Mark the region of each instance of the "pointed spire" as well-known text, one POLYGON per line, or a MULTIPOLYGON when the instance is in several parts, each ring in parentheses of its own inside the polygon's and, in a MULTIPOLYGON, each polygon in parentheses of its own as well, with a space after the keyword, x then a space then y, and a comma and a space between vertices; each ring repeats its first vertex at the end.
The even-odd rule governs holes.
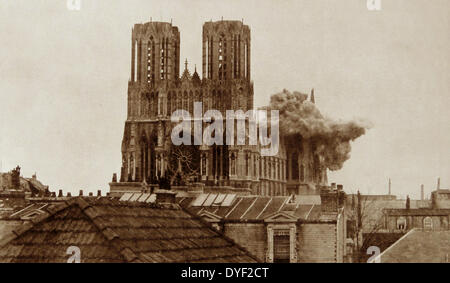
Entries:
POLYGON ((311 91, 310 101, 314 104, 315 104, 314 87, 311 91))
POLYGON ((187 58, 186 57, 185 64, 185 70, 187 70, 188 62, 187 58))

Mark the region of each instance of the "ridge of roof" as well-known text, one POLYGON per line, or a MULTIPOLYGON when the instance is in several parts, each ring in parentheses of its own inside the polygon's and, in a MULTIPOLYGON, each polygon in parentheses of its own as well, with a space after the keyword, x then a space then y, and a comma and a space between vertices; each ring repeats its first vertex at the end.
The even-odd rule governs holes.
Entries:
MULTIPOLYGON (((186 214, 186 219, 191 219, 202 225, 199 228, 207 229, 218 237, 222 237, 226 243, 226 247, 234 247, 239 251, 239 255, 222 255, 221 258, 246 256, 259 263, 259 260, 242 247, 226 236, 218 231, 207 222, 200 217, 196 216, 177 205, 166 205, 132 202, 122 202, 112 198, 98 197, 99 198, 75 197, 50 208, 43 214, 35 218, 29 223, 17 228, 0 240, 0 248, 2 248, 37 225, 50 218, 58 213, 70 208, 77 207, 80 211, 103 238, 111 249, 115 253, 126 262, 139 262, 154 261, 155 259, 144 253, 138 251, 134 251, 132 247, 127 244, 128 238, 121 238, 121 233, 117 231, 115 226, 111 227, 111 224, 104 218, 109 212, 103 211, 102 206, 109 207, 151 208, 155 209, 160 208, 166 210, 177 210, 186 214)), ((204 255, 201 259, 204 260, 209 258, 214 260, 217 256, 204 255)), ((117 217, 124 217, 123 211, 117 214, 117 217)), ((184 218, 182 214, 174 214, 178 217, 184 218)))

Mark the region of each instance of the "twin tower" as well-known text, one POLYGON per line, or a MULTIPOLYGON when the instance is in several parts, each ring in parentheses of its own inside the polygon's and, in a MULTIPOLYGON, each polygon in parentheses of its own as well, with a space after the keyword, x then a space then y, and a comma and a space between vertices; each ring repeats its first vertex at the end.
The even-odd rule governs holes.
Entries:
MULTIPOLYGON (((180 73, 180 30, 170 23, 160 22, 152 22, 134 25, 132 32, 131 71, 131 78, 128 85, 128 108, 122 144, 122 163, 121 182, 146 182, 151 184, 164 176, 176 174, 185 169, 183 164, 178 167, 176 160, 171 160, 174 150, 170 137, 173 125, 170 121, 170 116, 175 110, 182 109, 193 113, 194 102, 202 102, 204 114, 207 110, 214 109, 224 113, 228 110, 246 110, 253 109, 253 84, 250 78, 250 28, 241 21, 222 21, 208 22, 203 25, 202 60, 202 75, 201 79, 195 67, 194 73, 189 72, 186 61, 184 70, 180 73)), ((204 148, 195 153, 198 165, 196 170, 203 180, 215 184, 219 181, 228 180, 230 175, 241 175, 245 173, 231 172, 230 153, 226 147, 204 148)))
POLYGON ((203 114, 208 110, 214 109, 224 113, 228 110, 253 110, 253 84, 251 80, 250 54, 250 28, 239 21, 222 21, 208 22, 203 25, 202 48, 202 76, 198 75, 196 67, 192 74, 185 63, 184 70, 180 72, 180 31, 170 23, 156 22, 135 25, 132 30, 131 75, 128 85, 127 117, 125 124, 121 149, 122 159, 120 179, 114 176, 109 188, 113 194, 119 195, 125 192, 138 192, 158 187, 158 183, 169 180, 173 187, 188 188, 190 184, 202 184, 207 191, 243 193, 261 195, 287 195, 304 188, 308 189, 311 185, 320 184, 326 180, 326 169, 322 170, 314 155, 314 144, 306 139, 295 140, 292 145, 285 146, 285 141, 280 141, 280 150, 276 156, 262 156, 260 146, 251 145, 175 146, 171 140, 171 133, 174 126, 170 119, 173 112, 180 109, 187 110, 192 115, 194 102, 202 102, 203 114))
MULTIPOLYGON (((171 80, 175 80, 180 78, 180 33, 178 29, 170 23, 160 22, 151 22, 143 24, 136 24, 133 29, 132 34, 131 82, 144 83, 156 86, 171 80)), ((241 79, 250 80, 250 30, 248 26, 239 21, 222 21, 215 22, 208 22, 203 25, 202 64, 202 79, 221 80, 241 79)))

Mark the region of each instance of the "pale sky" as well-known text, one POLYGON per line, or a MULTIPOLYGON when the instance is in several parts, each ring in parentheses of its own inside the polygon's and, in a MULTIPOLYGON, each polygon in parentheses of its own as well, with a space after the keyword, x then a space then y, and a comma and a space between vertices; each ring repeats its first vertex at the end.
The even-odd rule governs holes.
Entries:
POLYGON ((382 11, 368 11, 365 0, 259 0, 255 1, 177 0, 146 1, 134 0, 82 0, 81 11, 68 11, 65 0, 0 0, 0 158, 3 171, 8 171, 19 163, 26 178, 36 172, 39 179, 54 191, 60 189, 74 193, 81 189, 93 192, 100 188, 106 193, 113 172, 120 173, 121 157, 121 143, 126 112, 127 82, 130 76, 131 30, 133 24, 150 21, 171 21, 180 29, 182 62, 187 58, 192 72, 195 63, 201 75, 201 39, 202 25, 205 21, 225 19, 242 20, 251 27, 252 39, 252 79, 254 83, 256 107, 268 104, 270 95, 283 90, 308 92, 315 87, 316 102, 323 114, 338 119, 365 118, 375 125, 367 134, 353 143, 352 157, 344 165, 344 169, 329 174, 329 181, 343 184, 346 191, 379 194, 387 193, 388 177, 392 178, 392 192, 403 198, 407 194, 414 198, 419 198, 420 184, 424 184, 427 195, 435 188, 437 176, 441 176, 441 187, 450 187, 450 0, 382 0, 382 11))

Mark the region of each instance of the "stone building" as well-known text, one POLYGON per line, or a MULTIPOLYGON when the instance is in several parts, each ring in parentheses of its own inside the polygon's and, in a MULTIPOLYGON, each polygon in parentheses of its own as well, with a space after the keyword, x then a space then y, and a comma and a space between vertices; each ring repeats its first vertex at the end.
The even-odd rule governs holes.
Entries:
MULTIPOLYGON (((131 78, 128 84, 128 105, 122 144, 122 161, 120 178, 114 177, 110 185, 111 194, 117 194, 144 189, 154 190, 161 178, 170 178, 172 184, 182 186, 194 181, 203 183, 207 188, 221 190, 235 190, 240 193, 274 196, 296 193, 314 193, 317 184, 327 184, 326 169, 320 164, 320 160, 314 153, 314 144, 303 138, 292 140, 284 138, 282 132, 278 154, 264 157, 261 153, 261 144, 251 145, 247 143, 243 145, 231 144, 206 146, 202 142, 189 137, 192 142, 199 145, 181 146, 174 146, 170 138, 174 124, 171 120, 171 116, 174 111, 182 109, 188 111, 193 117, 194 102, 202 102, 201 115, 212 109, 219 110, 223 115, 227 110, 244 111, 253 110, 254 92, 251 77, 251 43, 250 28, 241 21, 223 21, 207 22, 203 25, 202 50, 202 78, 198 73, 196 67, 192 75, 185 62, 184 72, 180 76, 180 33, 177 27, 165 22, 150 22, 143 24, 136 24, 132 30, 131 43, 131 78)), ((200 124, 203 130, 209 123, 202 119, 200 124)), ((248 119, 245 119, 246 130, 249 126, 248 119)), ((232 138, 236 141, 236 132, 232 138)))
MULTIPOLYGON (((346 221, 344 209, 345 194, 340 185, 338 190, 336 187, 322 187, 319 195, 263 196, 249 195, 245 196, 232 193, 200 193, 195 195, 178 192, 177 197, 177 202, 184 210, 197 217, 201 217, 213 227, 246 249, 260 261, 265 262, 345 262, 349 255, 346 249, 346 221)), ((120 200, 128 202, 153 202, 156 198, 156 194, 142 193, 124 193, 120 200)))

